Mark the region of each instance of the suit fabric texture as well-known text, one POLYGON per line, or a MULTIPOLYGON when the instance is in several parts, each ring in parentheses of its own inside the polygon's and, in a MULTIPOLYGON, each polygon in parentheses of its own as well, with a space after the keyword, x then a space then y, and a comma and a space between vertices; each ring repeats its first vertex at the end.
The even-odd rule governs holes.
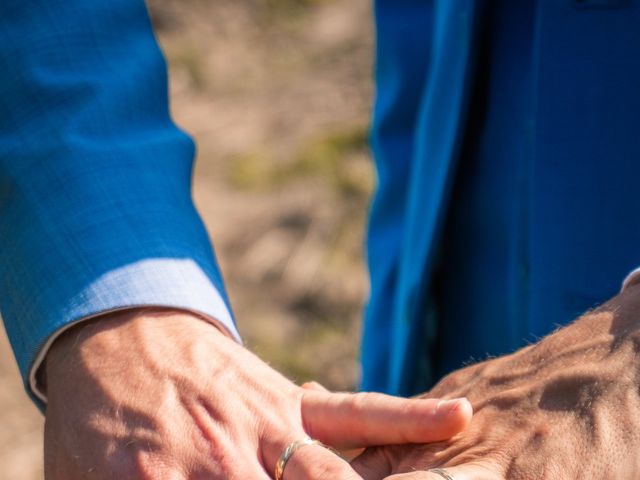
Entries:
POLYGON ((3 0, 0 4, 0 208, 0 309, 20 370, 28 384, 41 348, 54 334, 74 322, 113 310, 146 305, 180 307, 218 320, 235 332, 220 274, 208 238, 191 200, 190 189, 194 145, 190 138, 175 126, 169 117, 166 64, 155 40, 144 3, 140 0, 114 0, 99 2, 85 0, 43 1, 3 0))
POLYGON ((545 334, 617 293, 625 275, 639 264, 637 248, 639 239, 637 181, 640 177, 638 112, 640 107, 640 10, 637 2, 609 0, 470 1, 378 0, 375 4, 377 30, 376 75, 377 92, 372 129, 372 144, 378 172, 378 188, 371 211, 367 245, 372 286, 370 302, 366 313, 362 354, 364 389, 411 395, 430 387, 439 377, 471 360, 509 352, 545 334))

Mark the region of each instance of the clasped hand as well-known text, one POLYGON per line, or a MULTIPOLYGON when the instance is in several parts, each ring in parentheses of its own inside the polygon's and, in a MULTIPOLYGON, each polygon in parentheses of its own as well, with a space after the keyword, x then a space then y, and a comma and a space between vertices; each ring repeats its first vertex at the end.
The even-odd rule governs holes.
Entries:
MULTIPOLYGON (((138 311, 114 314, 75 328, 56 341, 47 356, 46 379, 48 402, 45 427, 45 476, 49 480, 271 480, 278 459, 287 445, 308 435, 338 449, 349 449, 375 445, 430 442, 449 438, 467 425, 472 413, 468 401, 441 402, 435 399, 407 400, 376 394, 350 394, 330 393, 318 388, 302 388, 292 383, 210 324, 195 316, 175 311, 138 311)), ((346 461, 321 446, 308 446, 297 451, 286 466, 284 480, 358 480, 362 478, 346 461)))
POLYGON ((507 356, 494 359, 451 373, 420 400, 406 400, 375 394, 339 394, 296 386, 212 326, 188 314, 141 311, 102 319, 56 341, 49 355, 46 368, 49 400, 46 418, 45 447, 46 478, 50 480, 107 479, 201 479, 268 480, 286 444, 308 435, 340 449, 377 445, 366 450, 350 464, 322 447, 310 446, 299 450, 287 465, 284 480, 443 480, 442 476, 428 470, 442 467, 453 480, 538 480, 547 479, 634 480, 640 477, 640 357, 640 287, 632 287, 606 304, 536 344, 507 356), (443 403, 438 398, 468 397, 476 411, 470 424, 471 408, 465 400, 443 403))
POLYGON ((457 371, 444 378, 425 398, 466 396, 474 407, 474 416, 468 428, 452 439, 427 445, 403 445, 368 449, 352 465, 365 478, 375 480, 443 480, 443 476, 428 470, 441 467, 454 480, 637 480, 640 476, 640 338, 640 285, 628 289, 595 311, 586 314, 575 322, 540 341, 511 355, 497 358, 457 371))

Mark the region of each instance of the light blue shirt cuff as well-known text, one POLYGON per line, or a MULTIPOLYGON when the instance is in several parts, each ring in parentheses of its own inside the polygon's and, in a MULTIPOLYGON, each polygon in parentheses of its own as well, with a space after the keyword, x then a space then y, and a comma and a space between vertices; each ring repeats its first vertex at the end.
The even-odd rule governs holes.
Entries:
POLYGON ((242 342, 230 312, 221 294, 201 269, 192 259, 145 259, 106 273, 89 286, 75 298, 65 315, 57 325, 48 326, 53 330, 39 351, 29 373, 29 384, 31 392, 39 402, 46 403, 46 398, 37 383, 36 374, 53 342, 63 333, 76 324, 110 312, 138 307, 165 307, 189 311, 197 314, 224 328, 237 341, 242 342))

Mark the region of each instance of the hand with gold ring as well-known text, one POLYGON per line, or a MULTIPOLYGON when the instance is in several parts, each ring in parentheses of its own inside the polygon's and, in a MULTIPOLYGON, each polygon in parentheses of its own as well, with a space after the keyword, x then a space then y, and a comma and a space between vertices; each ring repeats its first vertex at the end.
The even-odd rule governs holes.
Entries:
POLYGON ((307 446, 316 445, 328 449, 337 454, 331 447, 328 447, 317 440, 311 439, 309 436, 302 439, 292 442, 285 448, 276 465, 274 479, 277 480, 283 480, 284 474, 284 470, 289 460, 298 449, 307 446))
POLYGON ((470 405, 465 399, 443 404, 437 400, 408 400, 377 394, 332 393, 313 385, 302 388, 288 380, 212 325, 196 316, 185 312, 141 309, 135 312, 113 314, 72 329, 55 341, 47 357, 46 382, 49 401, 46 413, 45 460, 48 480, 80 480, 145 479, 272 480, 280 463, 279 480, 370 480, 355 472, 349 463, 317 442, 342 450, 373 445, 439 441, 451 437, 467 425, 471 415, 470 405), (291 444, 310 437, 319 441, 291 444))

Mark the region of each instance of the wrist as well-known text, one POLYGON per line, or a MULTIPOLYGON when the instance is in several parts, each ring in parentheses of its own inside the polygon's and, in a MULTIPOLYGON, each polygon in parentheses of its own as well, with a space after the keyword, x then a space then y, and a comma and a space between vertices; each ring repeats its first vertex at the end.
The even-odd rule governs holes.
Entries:
POLYGON ((229 337, 227 332, 216 324, 192 312, 175 309, 144 307, 108 313, 74 326, 57 338, 51 347, 39 372, 38 381, 45 396, 49 388, 56 379, 71 375, 81 368, 91 372, 98 370, 102 367, 107 368, 112 362, 121 363, 129 361, 140 352, 132 345, 145 343, 138 340, 156 335, 178 340, 176 332, 182 332, 189 335, 217 335, 229 337))
POLYGON ((531 348, 522 351, 523 359, 526 364, 536 365, 535 373, 533 377, 540 381, 544 392, 555 392, 560 397, 567 398, 573 390, 576 397, 585 396, 589 398, 600 395, 600 391, 605 392, 636 392, 640 384, 640 298, 640 286, 633 286, 617 295, 596 309, 585 314, 573 323, 549 336, 531 348))

